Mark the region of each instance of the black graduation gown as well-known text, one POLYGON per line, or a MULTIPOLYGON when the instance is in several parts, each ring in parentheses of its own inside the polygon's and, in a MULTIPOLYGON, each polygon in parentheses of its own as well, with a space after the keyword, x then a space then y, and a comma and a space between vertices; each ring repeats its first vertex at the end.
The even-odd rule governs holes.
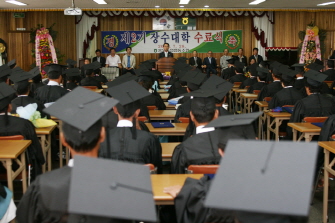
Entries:
POLYGON ((85 77, 85 78, 81 80, 80 85, 83 86, 95 86, 99 89, 102 89, 102 87, 99 81, 98 81, 93 77, 85 77))
POLYGON ((335 103, 333 99, 325 95, 319 94, 312 94, 296 102, 293 112, 290 119, 290 122, 301 122, 304 117, 318 117, 329 116, 333 114, 335 114, 335 103))
POLYGON ((35 92, 35 99, 43 104, 47 103, 54 102, 58 99, 65 95, 65 94, 69 92, 69 91, 59 86, 55 86, 45 85, 46 86, 39 87, 35 92))
POLYGON ((235 77, 235 70, 233 66, 231 67, 229 67, 223 70, 222 73, 222 78, 226 80, 227 80, 233 77, 234 75, 235 77))
POLYGON ((166 107, 161 97, 159 96, 153 95, 155 94, 151 94, 141 99, 141 104, 145 106, 156 106, 158 110, 165 110, 166 108, 166 107))
POLYGON ((157 137, 150 133, 145 131, 140 130, 136 130, 136 139, 132 139, 132 129, 129 127, 116 127, 116 128, 108 130, 108 135, 105 141, 101 145, 99 152, 99 157, 107 158, 117 160, 129 161, 129 162, 146 164, 150 163, 157 167, 159 174, 162 170, 162 151, 160 143, 157 137))
POLYGON ((258 93, 257 101, 264 101, 262 100, 266 97, 272 97, 278 92, 282 89, 282 86, 280 81, 275 81, 271 83, 267 85, 266 84, 264 88, 258 90, 261 90, 259 94, 258 93))
POLYGON ((32 98, 28 96, 20 96, 11 101, 12 109, 11 113, 16 114, 16 111, 17 107, 23 106, 24 107, 30 104, 36 103, 38 105, 37 110, 38 111, 41 113, 41 117, 43 118, 47 116, 49 116, 43 112, 44 107, 45 109, 44 105, 39 102, 33 98, 32 98))
POLYGON ((228 80, 232 83, 238 82, 242 82, 248 78, 243 75, 245 74, 237 74, 233 76, 228 80))
POLYGON ((108 79, 105 77, 107 76, 101 75, 93 77, 100 83, 104 83, 104 84, 108 82, 108 79))
POLYGON ((304 98, 303 94, 298 90, 293 87, 289 87, 291 88, 284 88, 275 94, 272 98, 268 105, 269 109, 271 109, 277 107, 281 107, 285 105, 295 105, 296 102, 301 99, 304 98))
POLYGON ((247 93, 253 93, 254 90, 260 90, 267 85, 265 82, 258 82, 252 85, 248 88, 247 93))
POLYGON ((178 122, 179 118, 182 117, 188 117, 188 118, 190 117, 191 105, 191 101, 190 99, 186 101, 183 104, 179 106, 176 112, 176 113, 175 117, 174 122, 178 122))
POLYGON ((253 77, 255 78, 248 78, 243 81, 239 87, 239 89, 243 89, 247 86, 249 86, 249 87, 257 83, 257 78, 253 77))
POLYGON ((323 73, 327 75, 328 77, 324 80, 327 81, 334 81, 335 79, 335 70, 333 69, 329 69, 323 72, 323 73))
POLYGON ((177 104, 182 104, 191 99, 190 96, 184 96, 183 98, 179 99, 177 104))
POLYGON ((168 100, 174 98, 181 96, 182 94, 186 94, 187 92, 187 91, 186 87, 183 87, 181 86, 179 81, 175 82, 177 83, 174 83, 169 90, 169 93, 168 100))
POLYGON ((66 88, 67 90, 71 90, 71 91, 77 87, 79 86, 77 84, 73 82, 70 82, 66 84, 66 88))
POLYGON ((305 80, 303 79, 296 79, 294 83, 293 87, 299 90, 300 90, 305 87, 305 80))
POLYGON ((35 92, 37 88, 44 86, 45 85, 41 82, 39 83, 31 83, 30 88, 30 96, 34 97, 35 92))
POLYGON ((6 115, 0 115, 0 136, 23 135, 26 140, 30 140, 32 141, 31 145, 27 148, 27 152, 28 158, 26 161, 27 164, 31 164, 33 168, 31 176, 34 180, 36 176, 42 173, 42 166, 45 162, 43 154, 41 145, 36 134, 34 125, 30 121, 17 117, 11 116, 7 116, 8 120, 8 125, 5 125, 6 121, 6 115))
MULTIPOLYGON (((320 93, 323 94, 332 94, 332 92, 331 88, 329 88, 327 84, 323 82, 321 88, 320 93)), ((304 87, 302 88, 301 88, 300 92, 301 90, 301 93, 305 96, 303 97, 307 97, 308 96, 306 90, 306 88, 304 87)))
POLYGON ((16 219, 17 223, 35 223, 39 222, 62 223, 66 223, 70 219, 76 219, 76 222, 83 222, 79 220, 84 218, 87 223, 101 222, 102 223, 122 223, 131 222, 133 221, 120 220, 116 220, 105 218, 87 216, 73 215, 69 215, 67 211, 68 207, 69 194, 71 175, 72 168, 66 165, 65 167, 40 175, 29 187, 27 191, 22 198, 17 208, 16 219))

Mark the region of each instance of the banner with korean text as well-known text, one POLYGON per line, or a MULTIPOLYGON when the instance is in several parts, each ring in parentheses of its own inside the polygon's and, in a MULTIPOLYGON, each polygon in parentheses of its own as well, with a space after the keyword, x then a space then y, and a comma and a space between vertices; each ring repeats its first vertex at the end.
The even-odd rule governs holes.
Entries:
POLYGON ((159 53, 163 51, 163 43, 169 43, 171 53, 190 53, 194 50, 196 50, 200 53, 205 53, 210 50, 216 53, 219 52, 223 52, 223 49, 228 48, 230 52, 238 52, 238 49, 242 47, 242 30, 211 30, 191 31, 182 30, 178 31, 102 31, 102 53, 108 54, 110 48, 115 48, 117 53, 125 52, 128 46, 132 47, 132 53, 159 53))

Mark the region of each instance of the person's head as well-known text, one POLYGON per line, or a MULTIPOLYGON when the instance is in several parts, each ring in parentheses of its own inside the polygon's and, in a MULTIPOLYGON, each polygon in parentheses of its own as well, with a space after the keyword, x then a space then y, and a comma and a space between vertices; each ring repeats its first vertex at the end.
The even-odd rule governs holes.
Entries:
POLYGON ((242 74, 243 72, 243 66, 235 66, 235 73, 238 74, 242 74))
POLYGON ((115 48, 111 48, 110 51, 110 55, 115 56, 116 52, 115 48))
POLYGON ((85 75, 88 77, 93 77, 94 75, 94 70, 92 69, 89 69, 85 70, 85 75))
POLYGON ((169 43, 164 43, 163 48, 166 53, 169 49, 169 43))
POLYGON ((91 154, 91 156, 97 157, 101 141, 102 143, 105 139, 105 129, 102 124, 101 119, 94 124, 86 131, 82 131, 77 128, 70 125, 64 122, 62 126, 62 131, 60 134, 60 138, 63 145, 70 148, 72 155, 79 154, 91 154))
POLYGON ((127 47, 126 50, 127 54, 130 55, 132 51, 132 48, 131 47, 127 47))
POLYGON ((42 81, 42 77, 41 74, 39 74, 35 76, 32 78, 33 83, 40 83, 42 81))
POLYGON ((294 77, 290 76, 286 74, 283 74, 281 78, 281 82, 283 87, 289 86, 293 86, 295 80, 294 77))
POLYGON ((218 111, 216 108, 215 102, 215 98, 214 97, 210 97, 206 98, 194 97, 196 98, 191 99, 191 109, 190 114, 191 120, 195 123, 196 127, 202 125, 206 124, 212 120, 218 117, 218 111))
POLYGON ((137 118, 140 112, 141 103, 140 100, 136 100, 138 101, 132 102, 130 103, 125 105, 117 104, 113 109, 115 114, 119 115, 119 119, 128 119, 137 118))
POLYGON ((90 59, 86 58, 85 57, 84 62, 85 65, 90 64, 90 59))
POLYGON ((48 74, 49 80, 50 80, 60 83, 62 82, 62 77, 61 72, 57 71, 49 71, 48 74))
POLYGON ((250 61, 250 65, 254 64, 255 63, 255 59, 251 59, 250 61))
POLYGON ((275 80, 281 80, 282 76, 282 74, 280 70, 278 68, 274 68, 272 72, 272 78, 275 80))
POLYGON ((320 85, 310 84, 307 79, 305 82, 305 87, 307 95, 309 95, 315 93, 320 93, 322 88, 322 83, 318 84, 320 85))
POLYGON ((197 51, 195 49, 192 53, 193 57, 196 57, 197 55, 197 51))
POLYGON ((258 55, 258 48, 253 48, 253 55, 258 55))
POLYGON ((330 68, 334 68, 334 61, 332 60, 328 60, 327 63, 327 67, 330 68))
POLYGON ((242 56, 243 54, 243 48, 239 48, 238 51, 238 55, 242 56))
POLYGON ((265 73, 260 73, 259 71, 257 78, 258 82, 263 82, 267 81, 267 74, 265 73))
POLYGON ((208 51, 207 54, 208 57, 212 57, 212 51, 208 51))
POLYGON ((224 48, 223 53, 226 57, 229 53, 229 50, 228 49, 225 49, 224 48))
POLYGON ((16 91, 17 95, 27 95, 29 94, 30 86, 30 82, 29 84, 28 80, 23 80, 25 81, 22 81, 14 83, 14 87, 16 91))
POLYGON ((147 90, 151 89, 153 84, 153 82, 152 81, 148 79, 149 80, 141 80, 140 79, 139 84, 145 88, 147 90))
POLYGON ((95 52, 96 56, 99 57, 101 56, 101 50, 99 49, 98 48, 95 52))

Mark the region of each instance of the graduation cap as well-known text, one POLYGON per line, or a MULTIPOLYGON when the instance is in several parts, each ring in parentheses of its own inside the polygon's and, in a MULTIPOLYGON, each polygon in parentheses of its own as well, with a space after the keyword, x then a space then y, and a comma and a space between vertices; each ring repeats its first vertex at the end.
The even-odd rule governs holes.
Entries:
POLYGON ((67 69, 63 72, 69 77, 73 77, 80 76, 81 74, 80 70, 78 69, 80 68, 71 68, 67 69))
POLYGON ((234 64, 235 60, 235 58, 233 57, 229 59, 227 59, 225 60, 229 63, 227 64, 234 64))
POLYGON ((246 125, 250 124, 255 120, 261 115, 264 113, 262 112, 254 112, 252 113, 243 114, 237 115, 230 115, 220 116, 216 119, 212 121, 207 125, 204 127, 228 127, 235 126, 246 125))
POLYGON ((290 67, 294 67, 294 70, 299 72, 299 73, 304 71, 304 68, 305 64, 296 63, 294 64, 290 67))
POLYGON ((205 202, 205 207, 220 209, 233 210, 257 213, 296 216, 307 216, 310 208, 311 191, 313 182, 318 148, 317 143, 277 142, 273 141, 235 140, 230 140, 227 145, 224 157, 222 157, 219 168, 208 192, 205 202))
POLYGON ((10 61, 7 63, 7 66, 11 68, 12 70, 16 65, 16 59, 14 59, 10 61))
POLYGON ((10 68, 8 65, 4 64, 5 65, 0 66, 0 78, 3 77, 10 75, 12 70, 10 68))
POLYGON ((146 90, 143 87, 133 80, 131 80, 113 87, 106 89, 107 93, 118 100, 121 105, 123 105, 123 106, 136 101, 149 95, 151 94, 146 90))
POLYGON ((0 110, 4 109, 7 105, 11 103, 11 97, 8 97, 15 93, 14 89, 5 83, 3 82, 1 82, 0 85, 0 110))
POLYGON ((100 62, 96 61, 95 62, 88 64, 84 65, 82 68, 86 70, 95 70, 101 68, 101 66, 100 62))
POLYGON ((81 156, 74 156, 74 164, 71 174, 71 180, 69 194, 69 201, 68 212, 71 214, 87 215, 112 219, 123 219, 150 222, 156 222, 157 218, 149 170, 146 166, 131 163, 105 159, 93 158, 81 156))
POLYGON ((15 83, 23 81, 27 80, 25 81, 27 81, 33 77, 32 74, 29 73, 23 70, 20 70, 16 69, 18 70, 13 71, 11 75, 10 74, 9 79, 15 83))
POLYGON ((123 75, 115 78, 114 80, 106 83, 106 84, 108 87, 109 88, 113 87, 118 85, 132 80, 136 80, 138 77, 130 73, 127 73, 123 75))
POLYGON ((70 66, 74 67, 77 63, 76 61, 71 59, 67 59, 66 62, 68 66, 70 66))
POLYGON ((28 73, 29 73, 33 76, 32 77, 38 76, 36 75, 40 74, 40 70, 38 66, 34 67, 36 68, 31 69, 28 73))
POLYGON ((320 60, 316 58, 314 62, 315 63, 320 64, 318 65, 323 65, 323 62, 320 60))
POLYGON ((234 84, 222 79, 216 75, 213 75, 205 81, 201 86, 200 89, 208 90, 209 89, 218 89, 222 90, 220 93, 214 94, 214 97, 218 99, 218 100, 222 100, 224 96, 228 93, 233 86, 234 84))
POLYGON ((219 89, 201 89, 195 90, 191 92, 180 95, 183 96, 190 96, 197 97, 206 98, 219 94, 223 94, 221 93, 226 91, 226 90, 222 88, 217 88, 219 89))
POLYGON ((269 64, 269 61, 261 61, 260 64, 261 67, 267 68, 269 64))
POLYGON ((286 82, 290 82, 293 81, 295 76, 298 72, 287 68, 288 67, 283 66, 281 68, 280 66, 280 71, 282 74, 281 79, 286 82))
POLYGON ((203 73, 198 69, 195 70, 191 70, 186 73, 181 79, 181 81, 186 81, 187 83, 188 88, 192 90, 198 90, 201 84, 204 80, 206 78, 206 74, 203 73))
POLYGON ((307 77, 307 82, 311 85, 316 87, 321 85, 323 81, 327 78, 327 75, 319 72, 312 69, 308 71, 307 71, 304 76, 307 77))
POLYGON ((267 68, 260 67, 256 67, 258 68, 256 69, 258 73, 257 72, 257 76, 258 76, 262 79, 266 78, 270 72, 269 71, 267 68))
POLYGON ((306 66, 306 68, 313 70, 318 71, 318 72, 324 68, 324 66, 320 64, 313 62, 315 63, 312 63, 306 66))
POLYGON ((51 72, 57 72, 61 74, 62 74, 63 69, 67 66, 56 64, 48 64, 44 67, 44 71, 48 73, 49 74, 51 72))
POLYGON ((280 63, 276 61, 272 61, 274 62, 271 62, 269 67, 272 72, 274 70, 272 69, 279 67, 283 65, 283 64, 280 63))
POLYGON ((234 64, 235 68, 235 70, 236 68, 238 72, 243 72, 244 67, 244 63, 241 63, 239 60, 235 60, 234 64))
POLYGON ((145 62, 140 63, 139 67, 144 68, 148 70, 151 70, 154 66, 153 67, 153 62, 143 61, 145 62))
POLYGON ((76 88, 59 99, 49 107, 43 110, 44 112, 56 117, 61 120, 70 125, 82 131, 86 131, 104 115, 114 107, 118 102, 117 100, 113 99, 86 89, 82 87, 76 87, 76 88))

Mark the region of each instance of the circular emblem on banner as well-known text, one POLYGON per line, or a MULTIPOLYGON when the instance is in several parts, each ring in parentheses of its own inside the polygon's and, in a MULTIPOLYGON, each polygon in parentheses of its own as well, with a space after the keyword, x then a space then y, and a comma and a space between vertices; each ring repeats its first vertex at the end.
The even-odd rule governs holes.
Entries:
POLYGON ((160 22, 160 25, 166 26, 167 24, 167 20, 166 19, 162 19, 158 22, 160 22))
POLYGON ((105 48, 108 49, 113 48, 117 48, 119 42, 117 36, 113 35, 106 35, 103 39, 103 43, 105 48))
POLYGON ((186 17, 182 18, 182 22, 185 26, 186 25, 189 23, 188 18, 189 17, 186 17))
POLYGON ((237 34, 228 34, 225 39, 225 45, 230 49, 235 49, 240 46, 241 40, 240 36, 237 34))

